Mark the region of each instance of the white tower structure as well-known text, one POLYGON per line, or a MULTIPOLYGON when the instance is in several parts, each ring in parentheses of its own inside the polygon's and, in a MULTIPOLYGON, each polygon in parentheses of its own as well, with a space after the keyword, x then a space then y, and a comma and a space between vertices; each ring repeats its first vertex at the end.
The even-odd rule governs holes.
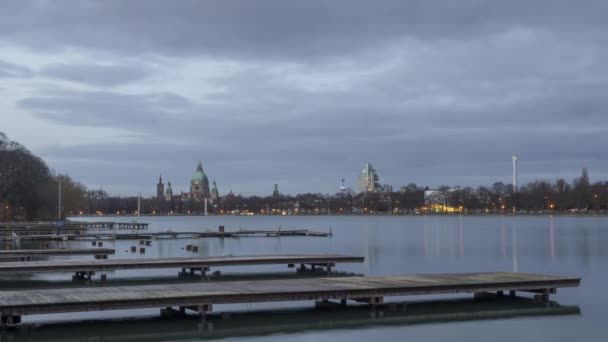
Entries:
POLYGON ((512 155, 513 171, 513 212, 517 211, 516 210, 516 203, 517 185, 518 157, 516 154, 512 155))
POLYGON ((346 191, 345 180, 346 179, 342 178, 340 183, 340 187, 339 189, 341 193, 345 193, 346 191))
POLYGON ((517 191, 517 173, 518 161, 518 157, 517 155, 513 155, 512 157, 513 165, 513 190, 515 194, 517 191))

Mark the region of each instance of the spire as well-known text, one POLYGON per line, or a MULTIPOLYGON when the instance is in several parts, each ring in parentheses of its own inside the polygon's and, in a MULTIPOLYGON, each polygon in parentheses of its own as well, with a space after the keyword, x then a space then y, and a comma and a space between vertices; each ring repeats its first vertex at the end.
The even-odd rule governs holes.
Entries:
POLYGON ((201 171, 201 172, 203 171, 203 167, 201 162, 199 161, 197 168, 197 171, 201 171))
POLYGON ((162 174, 160 174, 159 179, 159 184, 162 184, 162 174))

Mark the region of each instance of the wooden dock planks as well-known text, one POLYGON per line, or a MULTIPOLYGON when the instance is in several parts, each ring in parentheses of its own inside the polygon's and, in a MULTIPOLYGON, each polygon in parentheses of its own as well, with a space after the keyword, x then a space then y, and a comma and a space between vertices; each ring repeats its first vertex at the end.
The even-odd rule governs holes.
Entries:
POLYGON ((232 266, 267 265, 279 264, 292 265, 298 264, 313 265, 330 268, 337 263, 360 263, 364 261, 364 257, 334 254, 303 254, 299 255, 268 255, 234 256, 197 257, 130 259, 76 260, 58 260, 32 261, 27 263, 15 262, 0 263, 0 274, 11 274, 17 272, 93 272, 115 270, 175 268, 187 268, 205 271, 211 267, 232 266))
POLYGON ((333 233, 327 232, 319 232, 304 230, 290 231, 292 230, 286 230, 270 232, 266 231, 246 231, 242 230, 222 232, 209 231, 199 232, 161 232, 141 233, 137 232, 125 233, 109 233, 105 232, 89 233, 78 232, 76 229, 73 234, 68 231, 62 231, 60 227, 51 231, 47 231, 43 234, 20 234, 17 236, 10 235, 8 231, 4 232, 0 231, 0 241, 28 241, 39 240, 46 241, 69 240, 94 240, 98 239, 121 240, 160 239, 187 239, 210 238, 269 237, 331 237, 333 233))
POLYGON ((214 304, 245 303, 284 301, 345 299, 378 303, 371 299, 389 296, 427 295, 451 293, 475 293, 485 291, 543 291, 547 293, 560 287, 577 287, 580 283, 580 278, 569 278, 530 274, 501 272, 486 273, 353 277, 221 282, 204 282, 180 284, 112 287, 100 287, 14 291, 0 292, 0 310, 5 324, 18 324, 22 315, 49 313, 167 307, 177 306, 197 310, 202 314, 214 304))
POLYGON ((0 258, 5 257, 11 257, 54 256, 79 255, 108 255, 116 253, 114 249, 106 248, 96 248, 74 249, 69 249, 39 249, 17 250, 0 250, 0 258))

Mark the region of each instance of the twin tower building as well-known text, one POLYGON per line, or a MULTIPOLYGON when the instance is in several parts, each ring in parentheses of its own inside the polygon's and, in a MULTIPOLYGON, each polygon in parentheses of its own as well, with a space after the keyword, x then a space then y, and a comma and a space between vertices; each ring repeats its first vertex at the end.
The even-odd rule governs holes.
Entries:
POLYGON ((207 175, 204 173, 202 164, 200 161, 190 183, 190 192, 182 192, 178 195, 174 195, 171 185, 168 181, 166 191, 162 178, 162 174, 159 178, 157 186, 156 198, 163 199, 166 201, 186 201, 190 200, 201 201, 205 199, 213 201, 217 200, 219 198, 219 194, 215 180, 213 182, 210 190, 209 181, 207 175))

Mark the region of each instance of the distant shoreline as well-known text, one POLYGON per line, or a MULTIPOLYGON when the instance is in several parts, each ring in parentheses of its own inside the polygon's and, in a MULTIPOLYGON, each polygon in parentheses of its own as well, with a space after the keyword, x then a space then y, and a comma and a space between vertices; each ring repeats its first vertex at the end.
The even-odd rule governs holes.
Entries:
MULTIPOLYGON (((428 216, 439 217, 443 216, 450 217, 464 216, 477 217, 485 217, 510 216, 514 217, 549 216, 580 217, 608 216, 608 212, 572 213, 559 213, 485 213, 481 214, 473 213, 435 213, 413 214, 342 214, 320 215, 310 215, 306 214, 296 215, 262 215, 258 214, 252 215, 214 214, 202 215, 204 214, 141 214, 140 217, 203 217, 207 216, 212 217, 419 217, 428 216)), ((81 217, 91 218, 92 217, 132 217, 136 219, 137 215, 129 214, 110 214, 94 215, 81 215, 68 217, 68 219, 75 219, 81 217)))

